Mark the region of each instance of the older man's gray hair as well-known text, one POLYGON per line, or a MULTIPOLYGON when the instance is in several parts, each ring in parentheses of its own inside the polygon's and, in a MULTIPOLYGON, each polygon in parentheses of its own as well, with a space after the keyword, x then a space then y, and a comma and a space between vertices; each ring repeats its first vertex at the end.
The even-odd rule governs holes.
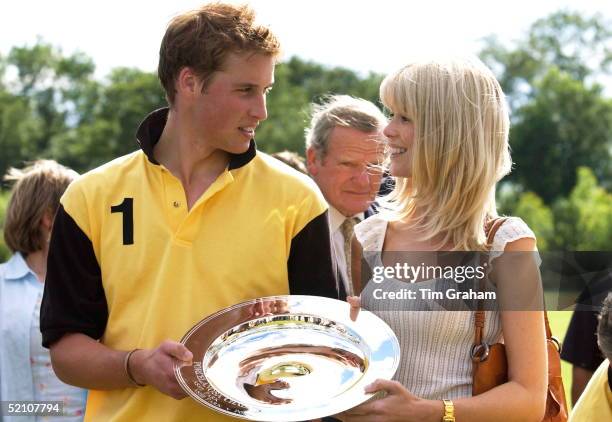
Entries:
POLYGON ((612 361, 612 291, 603 302, 601 313, 600 312, 599 319, 597 332, 598 336, 598 343, 601 350, 604 355, 608 360, 612 361))
POLYGON ((347 95, 334 95, 326 97, 322 104, 312 104, 312 116, 310 126, 305 130, 306 140, 306 149, 312 148, 319 159, 324 159, 327 153, 329 137, 335 126, 352 128, 367 133, 371 133, 381 131, 387 123, 387 119, 378 107, 369 101, 347 95))

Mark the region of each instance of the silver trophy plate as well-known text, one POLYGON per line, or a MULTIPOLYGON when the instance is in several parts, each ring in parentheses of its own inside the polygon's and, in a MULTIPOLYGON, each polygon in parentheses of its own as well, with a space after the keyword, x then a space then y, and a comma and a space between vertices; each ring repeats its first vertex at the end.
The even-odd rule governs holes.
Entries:
POLYGON ((356 406, 371 398, 372 394, 364 394, 364 387, 378 378, 391 379, 399 364, 400 350, 396 336, 386 323, 370 312, 361 310, 356 322, 349 318, 349 303, 327 298, 295 295, 267 297, 244 302, 217 312, 198 323, 180 340, 194 355, 193 366, 175 366, 176 378, 186 393, 199 403, 214 410, 234 417, 259 421, 303 421, 336 414, 356 406))

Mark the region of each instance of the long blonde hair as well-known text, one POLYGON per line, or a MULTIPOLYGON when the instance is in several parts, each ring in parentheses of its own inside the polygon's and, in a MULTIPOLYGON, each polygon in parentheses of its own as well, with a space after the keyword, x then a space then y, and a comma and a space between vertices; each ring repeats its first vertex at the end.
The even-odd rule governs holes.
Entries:
POLYGON ((499 84, 490 70, 477 60, 448 61, 428 61, 410 64, 387 76, 380 86, 381 100, 385 106, 414 121, 414 135, 411 180, 398 178, 393 193, 380 201, 386 210, 384 214, 391 221, 410 217, 411 224, 422 232, 425 241, 441 234, 440 246, 452 243, 455 250, 485 250, 484 222, 497 215, 495 200, 495 187, 497 182, 511 170, 511 161, 508 142, 509 118, 505 97, 499 84))

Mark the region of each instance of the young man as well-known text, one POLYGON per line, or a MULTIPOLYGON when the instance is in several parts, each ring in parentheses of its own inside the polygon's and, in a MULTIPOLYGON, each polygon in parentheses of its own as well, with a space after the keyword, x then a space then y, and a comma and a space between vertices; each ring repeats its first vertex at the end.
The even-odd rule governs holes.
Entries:
POLYGON ((322 104, 313 105, 311 124, 306 133, 306 151, 308 171, 318 185, 330 207, 330 228, 332 235, 334 254, 342 286, 348 295, 352 295, 352 284, 350 280, 350 242, 355 224, 373 213, 372 205, 381 185, 383 152, 384 148, 382 131, 388 122, 381 111, 371 102, 346 95, 336 95, 330 97, 322 104))
POLYGON ((313 182, 267 156, 257 152, 253 138, 257 125, 266 118, 266 95, 272 85, 275 62, 280 47, 270 30, 254 24, 253 12, 248 8, 215 3, 176 17, 168 27, 160 49, 159 76, 171 107, 147 115, 136 134, 142 149, 92 171, 74 183, 62 199, 54 227, 41 320, 44 346, 50 347, 55 371, 66 382, 90 389, 86 420, 221 421, 231 419, 204 408, 192 400, 175 401, 185 396, 173 375, 173 362, 190 363, 193 354, 177 341, 199 320, 227 306, 256 297, 290 293, 337 297, 331 257, 326 205, 313 182))

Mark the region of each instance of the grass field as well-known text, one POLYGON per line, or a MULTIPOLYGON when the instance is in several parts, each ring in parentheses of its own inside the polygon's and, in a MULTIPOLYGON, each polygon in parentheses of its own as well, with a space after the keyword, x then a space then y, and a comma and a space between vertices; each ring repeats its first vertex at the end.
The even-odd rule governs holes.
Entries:
MULTIPOLYGON (((552 332, 554 336, 563 341, 571 318, 572 312, 570 311, 549 311, 548 316, 552 332)), ((570 392, 572 379, 571 366, 569 363, 562 361, 562 375, 566 396, 566 400, 569 408, 571 408, 571 399, 570 392)))

